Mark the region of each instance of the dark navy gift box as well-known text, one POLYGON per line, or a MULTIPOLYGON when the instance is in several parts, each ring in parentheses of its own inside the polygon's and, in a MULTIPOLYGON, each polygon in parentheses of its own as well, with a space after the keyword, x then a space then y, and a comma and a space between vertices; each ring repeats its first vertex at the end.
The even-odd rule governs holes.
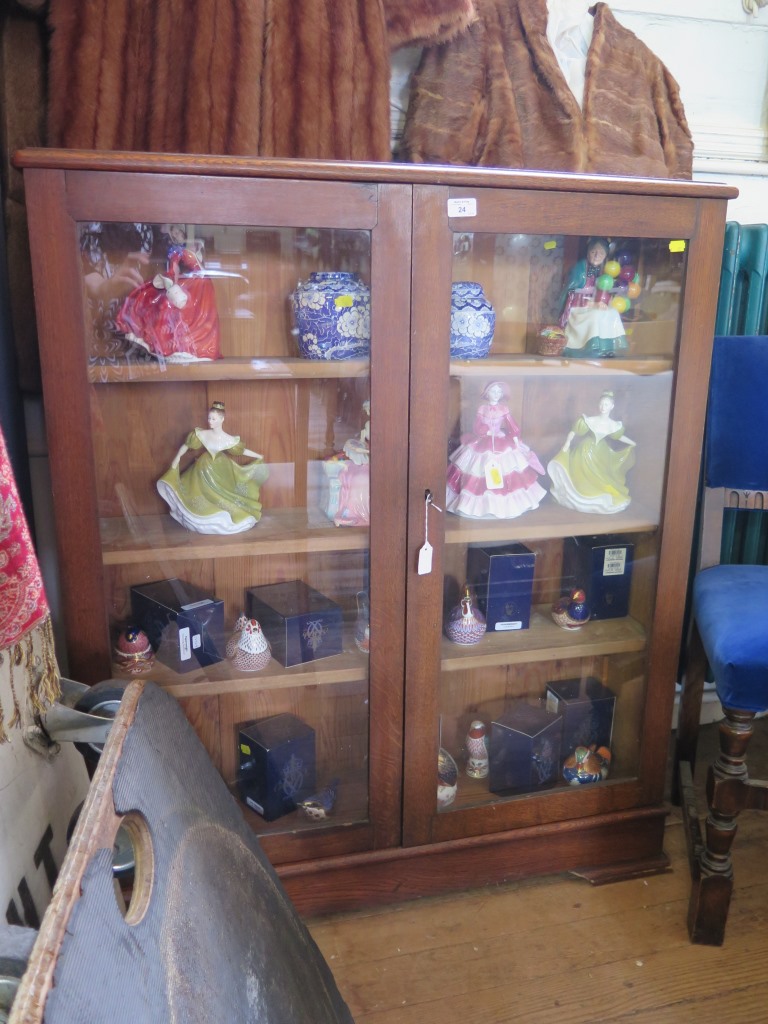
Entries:
POLYGON ((272 650, 272 656, 281 664, 287 667, 339 654, 342 650, 342 612, 338 605, 302 581, 294 581, 249 588, 247 592, 248 615, 258 620, 272 650))
POLYGON ((134 624, 146 633, 159 661, 180 673, 215 664, 223 659, 226 640, 224 629, 224 612, 223 601, 212 596, 200 587, 174 578, 131 587, 131 605, 134 624))
POLYGON ((489 790, 501 794, 528 791, 553 785, 559 778, 561 766, 561 748, 562 718, 549 712, 543 703, 532 705, 519 700, 508 710, 492 722, 489 749, 489 790))
POLYGON ((475 591, 481 611, 485 615, 488 631, 503 631, 529 628, 535 560, 535 553, 523 545, 516 543, 502 546, 480 546, 470 545, 468 552, 467 577, 475 591))
POLYGON ((634 549, 634 545, 620 536, 590 536, 565 538, 563 550, 562 586, 564 594, 577 587, 584 590, 592 619, 604 619, 628 616, 634 549))
POLYGON ((296 810, 297 801, 311 795, 315 788, 315 734, 313 729, 297 717, 289 714, 281 714, 240 725, 238 735, 238 789, 242 800, 253 810, 269 821, 296 810))
POLYGON ((616 699, 614 693, 593 676, 582 679, 577 678, 548 683, 546 690, 546 705, 551 712, 562 715, 563 721, 562 745, 564 756, 569 756, 577 746, 603 746, 610 749, 616 699))

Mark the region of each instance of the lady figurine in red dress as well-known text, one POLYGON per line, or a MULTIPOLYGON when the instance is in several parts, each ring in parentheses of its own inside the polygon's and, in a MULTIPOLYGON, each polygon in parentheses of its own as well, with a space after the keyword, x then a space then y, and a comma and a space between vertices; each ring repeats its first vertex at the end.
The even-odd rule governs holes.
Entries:
POLYGON ((213 283, 206 277, 201 261, 191 249, 175 245, 169 249, 166 274, 158 274, 128 294, 116 318, 116 327, 130 341, 142 347, 159 359, 174 363, 214 360, 221 357, 219 324, 213 283))
POLYGON ((446 503, 447 510, 465 516, 479 518, 514 518, 527 511, 537 508, 546 492, 537 479, 545 472, 536 454, 520 440, 520 429, 502 399, 509 397, 509 386, 501 381, 494 381, 487 385, 482 395, 483 401, 478 408, 471 434, 462 436, 462 443, 451 455, 447 474, 446 503))

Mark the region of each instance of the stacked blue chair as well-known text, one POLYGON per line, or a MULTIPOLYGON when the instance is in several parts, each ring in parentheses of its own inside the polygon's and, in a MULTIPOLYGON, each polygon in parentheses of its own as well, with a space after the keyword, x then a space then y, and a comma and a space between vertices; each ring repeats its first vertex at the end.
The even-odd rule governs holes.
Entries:
POLYGON ((677 735, 677 763, 693 882, 688 917, 689 933, 693 942, 716 945, 722 944, 733 886, 731 851, 738 814, 745 809, 768 809, 768 782, 750 780, 745 757, 756 714, 768 710, 768 572, 763 511, 768 508, 768 400, 768 335, 715 337, 705 438, 704 483, 698 567, 693 584, 691 624, 677 735), (707 776, 708 815, 702 837, 692 780, 704 680, 709 663, 725 716, 719 728, 720 752, 707 776), (736 564, 732 564, 736 526, 723 533, 724 520, 743 519, 737 527, 744 537, 736 564), (764 564, 745 564, 745 558, 764 564))

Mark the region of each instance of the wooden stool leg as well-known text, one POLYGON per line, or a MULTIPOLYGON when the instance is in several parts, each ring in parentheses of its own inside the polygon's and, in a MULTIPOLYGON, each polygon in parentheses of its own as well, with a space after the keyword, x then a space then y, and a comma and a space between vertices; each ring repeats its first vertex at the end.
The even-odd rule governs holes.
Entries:
POLYGON ((748 775, 745 758, 748 745, 753 733, 752 723, 756 714, 724 707, 725 717, 719 728, 720 753, 708 773, 707 792, 709 811, 705 827, 705 840, 693 872, 693 881, 688 918, 689 932, 692 942, 720 946, 723 942, 733 884, 731 849, 737 830, 736 819, 746 803, 748 775))

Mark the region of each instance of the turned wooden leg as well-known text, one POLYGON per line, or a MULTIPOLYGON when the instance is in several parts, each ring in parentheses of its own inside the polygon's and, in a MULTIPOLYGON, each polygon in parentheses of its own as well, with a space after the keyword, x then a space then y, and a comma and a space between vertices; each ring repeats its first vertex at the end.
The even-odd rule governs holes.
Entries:
POLYGON ((703 944, 722 945, 733 885, 731 849, 737 828, 736 817, 747 806, 756 806, 761 802, 752 798, 754 793, 749 785, 745 755, 753 730, 754 713, 724 707, 725 717, 719 727, 720 753, 709 770, 707 782, 707 796, 709 811, 705 826, 705 840, 693 869, 693 883, 689 907, 688 924, 691 941, 703 944))

